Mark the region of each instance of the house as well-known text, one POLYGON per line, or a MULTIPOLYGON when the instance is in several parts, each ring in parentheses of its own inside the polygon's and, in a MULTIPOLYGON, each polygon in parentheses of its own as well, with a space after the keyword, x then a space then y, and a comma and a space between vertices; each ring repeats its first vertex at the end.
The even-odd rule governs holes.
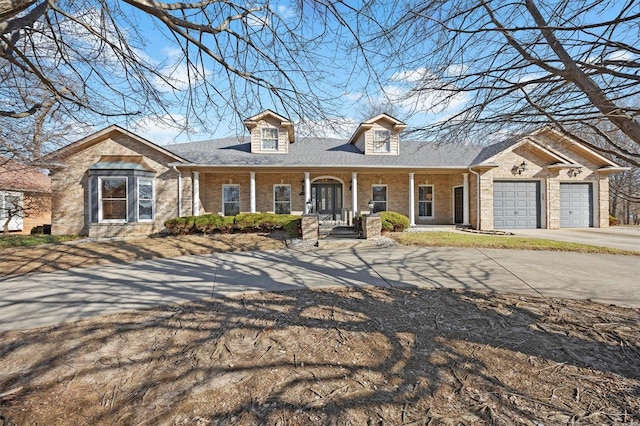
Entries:
POLYGON ((211 213, 234 215, 240 212, 318 213, 321 221, 349 222, 355 214, 369 212, 368 204, 372 200, 374 211, 389 210, 408 215, 412 226, 440 224, 462 225, 484 230, 523 228, 608 227, 608 175, 623 169, 612 161, 551 128, 544 128, 528 135, 485 147, 465 147, 459 145, 406 141, 400 136, 407 125, 389 115, 381 114, 360 124, 349 140, 296 137, 293 122, 269 109, 245 120, 248 136, 159 146, 117 126, 111 126, 50 154, 45 158, 53 172, 53 209, 52 225, 54 234, 80 234, 95 237, 148 234, 162 230, 164 221, 173 217, 211 213))
POLYGON ((17 161, 0 156, 0 232, 6 231, 26 234, 30 233, 32 228, 51 223, 51 211, 50 207, 51 197, 51 182, 50 177, 33 167, 17 161))

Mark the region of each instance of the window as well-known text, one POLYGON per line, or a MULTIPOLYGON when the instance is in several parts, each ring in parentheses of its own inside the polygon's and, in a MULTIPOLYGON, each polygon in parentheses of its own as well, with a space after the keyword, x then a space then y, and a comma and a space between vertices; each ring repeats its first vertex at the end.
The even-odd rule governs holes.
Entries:
POLYGON ((374 205, 373 211, 374 213, 387 210, 387 185, 372 185, 372 198, 374 205))
POLYGON ((99 192, 98 196, 99 200, 99 221, 127 222, 127 177, 101 177, 99 180, 99 192))
POLYGON ((23 216, 25 216, 25 212, 23 200, 23 194, 19 192, 0 192, 0 233, 8 224, 8 231, 18 231, 23 229, 23 216))
POLYGON ((154 194, 153 179, 143 178, 138 178, 138 221, 152 221, 154 218, 154 194))
POLYGON ((278 128, 262 128, 261 133, 261 149, 269 151, 278 151, 278 128))
POLYGON ((418 206, 419 208, 419 217, 433 217, 433 185, 420 185, 419 188, 418 206))
POLYGON ((291 214, 291 185, 274 185, 274 210, 276 214, 291 214))
POLYGON ((240 185, 223 185, 223 216, 232 216, 236 215, 240 213, 240 185))
POLYGON ((374 130, 373 148, 373 152, 378 153, 388 153, 391 151, 390 142, 390 132, 387 130, 374 130))

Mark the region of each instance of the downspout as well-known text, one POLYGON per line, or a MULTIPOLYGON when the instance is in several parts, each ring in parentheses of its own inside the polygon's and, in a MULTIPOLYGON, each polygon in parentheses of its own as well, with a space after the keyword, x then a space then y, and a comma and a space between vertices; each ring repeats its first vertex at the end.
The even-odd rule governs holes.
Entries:
POLYGON ((178 175, 177 187, 178 187, 177 207, 178 217, 182 217, 182 210, 181 206, 182 202, 182 187, 181 172, 178 170, 176 164, 175 166, 174 164, 173 169, 178 175))
POLYGON ((477 192, 476 199, 477 200, 476 205, 476 230, 480 230, 480 213, 481 209, 480 188, 480 175, 479 173, 474 171, 470 166, 468 169, 471 173, 475 174, 477 178, 476 187, 477 192))

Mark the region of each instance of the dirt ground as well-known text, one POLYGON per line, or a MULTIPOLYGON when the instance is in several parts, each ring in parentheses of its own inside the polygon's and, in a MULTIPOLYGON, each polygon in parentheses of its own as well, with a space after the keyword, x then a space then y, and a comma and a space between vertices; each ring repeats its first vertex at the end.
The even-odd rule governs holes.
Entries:
POLYGON ((96 424, 167 425, 263 424, 274 425, 326 424, 377 425, 474 424, 603 424, 640 422, 640 310, 576 301, 456 291, 370 288, 253 294, 96 318, 49 328, 0 334, 0 424, 92 425, 96 424))
POLYGON ((33 272, 47 272, 74 267, 90 266, 98 264, 143 260, 160 257, 175 257, 185 255, 232 251, 263 250, 273 250, 285 247, 284 236, 280 233, 268 234, 217 234, 208 236, 192 235, 165 237, 150 237, 94 242, 86 242, 80 241, 60 244, 31 247, 0 248, 0 276, 23 274, 33 272))

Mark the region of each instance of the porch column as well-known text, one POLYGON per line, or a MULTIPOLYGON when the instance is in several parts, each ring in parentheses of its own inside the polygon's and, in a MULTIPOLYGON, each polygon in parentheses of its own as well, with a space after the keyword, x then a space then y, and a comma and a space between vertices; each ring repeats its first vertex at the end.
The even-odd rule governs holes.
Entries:
POLYGON ((415 226, 415 210, 414 177, 414 173, 409 173, 409 214, 410 226, 415 226))
POLYGON ((463 173, 463 225, 467 226, 470 225, 470 219, 469 196, 469 173, 463 173))
POLYGON ((255 213, 256 211, 256 187, 255 176, 255 172, 251 171, 250 174, 250 213, 255 213))
POLYGON ((310 172, 304 172, 304 190, 305 194, 304 205, 304 210, 305 214, 309 214, 310 213, 309 208, 307 204, 307 202, 311 200, 311 191, 310 176, 310 172))
POLYGON ((199 171, 193 171, 193 183, 192 188, 193 192, 192 197, 193 204, 192 205, 192 216, 199 216, 200 212, 199 183, 199 171))
POLYGON ((352 172, 351 186, 352 196, 352 217, 355 219, 358 211, 357 205, 358 207, 358 198, 357 194, 358 190, 357 177, 357 172, 352 172))

